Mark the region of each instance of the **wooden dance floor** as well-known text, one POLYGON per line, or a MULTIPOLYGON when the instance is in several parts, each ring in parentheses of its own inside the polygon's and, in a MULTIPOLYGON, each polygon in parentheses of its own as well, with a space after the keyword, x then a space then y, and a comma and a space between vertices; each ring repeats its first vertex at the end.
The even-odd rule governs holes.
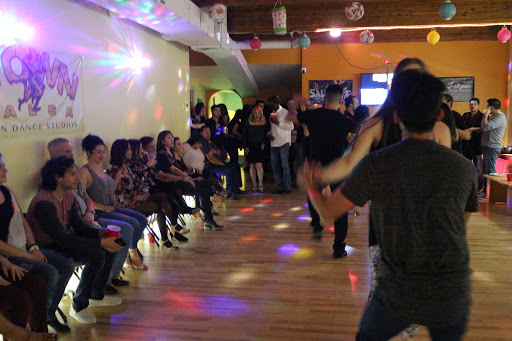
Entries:
MULTIPOLYGON (((348 257, 337 260, 331 260, 333 232, 327 228, 320 243, 311 240, 308 212, 304 193, 294 189, 293 194, 284 196, 269 194, 240 196, 241 201, 228 201, 217 210, 222 214, 215 219, 225 227, 224 231, 206 231, 196 225, 188 235, 189 243, 179 243, 179 250, 159 249, 146 239, 138 243, 150 271, 126 271, 125 279, 130 280, 130 286, 119 289, 124 304, 111 308, 95 307, 90 309, 99 318, 95 325, 81 325, 69 317, 71 334, 60 334, 59 340, 312 340, 353 340, 368 296, 370 277, 367 241, 368 209, 362 207, 360 216, 349 218, 348 257)), ((512 249, 511 218, 507 216, 505 206, 490 206, 481 201, 481 211, 473 216, 468 229, 473 275, 472 306, 469 327, 465 340, 512 340, 512 249)), ((427 330, 422 327, 415 340, 430 340, 427 330)), ((67 315, 70 299, 65 297, 60 306, 67 315)), ((401 334, 392 340, 402 340, 401 334)))

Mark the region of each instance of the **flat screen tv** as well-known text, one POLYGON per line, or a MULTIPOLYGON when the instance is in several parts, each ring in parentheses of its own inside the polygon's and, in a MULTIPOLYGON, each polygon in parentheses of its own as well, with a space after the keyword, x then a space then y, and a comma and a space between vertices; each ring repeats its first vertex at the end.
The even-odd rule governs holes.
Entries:
POLYGON ((393 73, 371 73, 367 74, 361 74, 361 105, 382 105, 387 97, 392 78, 393 78, 393 73))

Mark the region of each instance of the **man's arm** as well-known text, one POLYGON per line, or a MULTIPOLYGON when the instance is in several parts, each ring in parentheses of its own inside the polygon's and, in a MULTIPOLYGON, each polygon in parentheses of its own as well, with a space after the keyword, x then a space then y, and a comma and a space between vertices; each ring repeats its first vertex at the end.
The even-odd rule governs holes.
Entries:
POLYGON ((221 166, 225 166, 225 164, 218 160, 214 155, 213 149, 212 149, 205 155, 210 162, 217 165, 221 166))
POLYGON ((75 235, 66 234, 65 229, 57 215, 57 209, 50 201, 39 201, 34 207, 34 217, 39 223, 46 233, 48 233, 59 247, 65 249, 72 249, 76 250, 81 249, 88 249, 96 247, 100 247, 100 238, 86 238, 75 235))
POLYGON ((457 131, 462 140, 471 140, 471 131, 470 129, 466 129, 462 130, 463 129, 457 129, 457 131))

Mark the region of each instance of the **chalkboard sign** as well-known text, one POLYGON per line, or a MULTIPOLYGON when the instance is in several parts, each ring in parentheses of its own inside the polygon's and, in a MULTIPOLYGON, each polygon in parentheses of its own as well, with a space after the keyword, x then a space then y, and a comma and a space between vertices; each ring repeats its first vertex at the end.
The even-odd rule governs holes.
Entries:
POLYGON ((447 90, 446 92, 453 96, 454 102, 469 102, 470 99, 474 97, 474 77, 440 77, 441 80, 446 84, 447 90))

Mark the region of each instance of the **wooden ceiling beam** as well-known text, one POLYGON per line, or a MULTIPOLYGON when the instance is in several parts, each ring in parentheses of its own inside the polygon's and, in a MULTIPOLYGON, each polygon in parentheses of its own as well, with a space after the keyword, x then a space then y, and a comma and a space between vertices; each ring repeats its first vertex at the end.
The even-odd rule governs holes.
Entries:
MULTIPOLYGON (((439 15, 439 8, 443 1, 407 0, 372 0, 364 1, 365 15, 361 20, 354 22, 348 20, 345 15, 344 8, 350 1, 321 0, 323 1, 300 0, 282 3, 286 6, 289 31, 314 31, 319 28, 342 27, 415 25, 430 25, 450 23, 481 23, 508 22, 512 21, 512 2, 508 1, 488 0, 458 0, 456 4, 457 8, 457 13, 451 21, 445 21, 439 15)), ((272 25, 271 10, 275 1, 271 0, 254 1, 240 0, 222 0, 228 7, 228 30, 229 34, 246 33, 272 33, 272 25)), ((213 2, 209 0, 193 0, 197 5, 206 6, 213 2)))
MULTIPOLYGON (((441 36, 441 42, 452 41, 492 41, 497 40, 497 34, 500 29, 499 27, 477 27, 473 28, 442 28, 436 29, 441 36)), ((400 30, 373 31, 375 38, 375 42, 379 43, 396 42, 426 42, 426 37, 430 29, 410 30, 398 29, 400 30)), ((312 44, 324 44, 336 42, 341 44, 348 43, 360 43, 359 38, 360 32, 344 32, 340 38, 331 38, 328 32, 322 33, 308 33, 308 37, 311 39, 312 44)), ((251 40, 254 35, 248 34, 240 34, 238 35, 230 35, 233 40, 238 41, 251 40)), ((263 35, 259 38, 264 41, 267 40, 290 40, 290 35, 269 38, 267 35, 263 35)))

